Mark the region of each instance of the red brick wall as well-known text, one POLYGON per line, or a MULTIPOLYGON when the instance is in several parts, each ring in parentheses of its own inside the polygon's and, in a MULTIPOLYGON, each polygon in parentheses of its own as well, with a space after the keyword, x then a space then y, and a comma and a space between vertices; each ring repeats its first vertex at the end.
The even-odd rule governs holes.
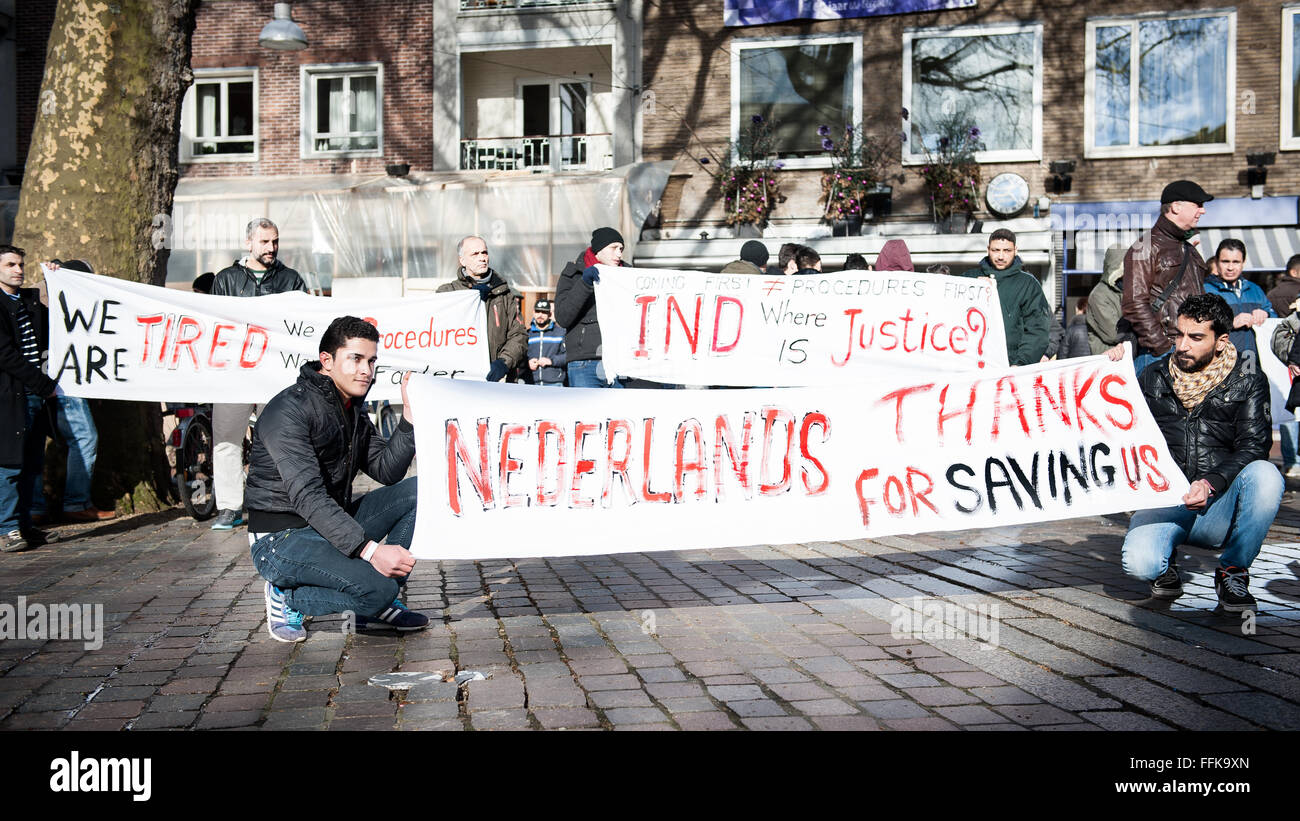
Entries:
POLYGON ((181 165, 182 177, 200 177, 384 172, 386 163, 409 163, 413 170, 429 170, 432 165, 432 0, 299 0, 292 5, 293 18, 305 31, 310 47, 299 52, 275 52, 258 47, 257 35, 272 16, 271 0, 206 0, 200 5, 193 42, 192 61, 193 68, 259 67, 259 98, 258 103, 259 161, 252 163, 198 163, 181 165), (300 159, 300 65, 377 62, 383 63, 383 157, 354 159, 300 159))
MULTIPOLYGON (((656 113, 644 119, 644 155, 646 160, 676 160, 676 175, 665 193, 662 210, 666 224, 721 220, 717 191, 694 158, 703 155, 702 141, 718 154, 728 138, 730 105, 730 41, 735 38, 862 32, 864 120, 870 133, 893 134, 898 130, 902 94, 902 29, 1021 21, 1043 23, 1043 161, 982 165, 985 182, 1006 169, 1027 178, 1033 198, 1043 193, 1048 161, 1077 159, 1073 190, 1060 201, 1157 199, 1165 182, 1188 176, 1219 197, 1249 196, 1249 189, 1237 178, 1246 167, 1245 154, 1260 149, 1275 151, 1278 145, 1281 0, 1237 2, 1235 154, 1129 159, 1083 159, 1085 27, 1088 18, 1163 10, 1230 7, 1220 0, 982 0, 976 9, 832 21, 810 21, 729 29, 722 26, 722 2, 646 4, 643 46, 644 85, 655 93, 656 113), (1254 113, 1243 112, 1243 92, 1252 93, 1254 113)), ((816 219, 820 171, 783 171, 780 176, 787 199, 772 216, 816 219)), ((925 214, 928 206, 917 174, 897 163, 891 173, 903 175, 903 183, 894 182, 894 213, 925 214)), ((1266 192, 1271 195, 1300 194, 1300 153, 1287 152, 1271 167, 1266 192)))

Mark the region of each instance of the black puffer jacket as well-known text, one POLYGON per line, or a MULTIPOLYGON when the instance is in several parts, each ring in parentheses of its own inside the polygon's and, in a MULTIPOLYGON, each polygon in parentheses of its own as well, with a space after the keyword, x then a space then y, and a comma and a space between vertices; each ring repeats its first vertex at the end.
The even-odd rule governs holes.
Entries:
POLYGON ((595 360, 602 359, 603 351, 602 337, 593 286, 586 283, 583 279, 584 270, 596 261, 589 247, 573 262, 566 265, 558 280, 556 292, 554 320, 566 330, 566 353, 568 362, 595 360))
POLYGON ((1267 379, 1257 368, 1244 369, 1245 357, 1239 357, 1228 377, 1191 410, 1186 410, 1174 392, 1169 369, 1169 356, 1164 356, 1148 366, 1137 379, 1155 420, 1166 440, 1175 461, 1191 482, 1206 478, 1216 494, 1222 494, 1245 466, 1255 460, 1267 460, 1272 445, 1270 395, 1267 379))
POLYGON ((307 291, 306 285, 296 270, 287 267, 277 259, 270 266, 259 281, 240 259, 216 274, 210 294, 220 296, 253 297, 295 291, 307 291))
POLYGON ((297 382, 279 393, 267 404, 254 429, 245 498, 251 532, 272 532, 291 527, 311 526, 345 555, 352 556, 368 542, 361 525, 349 514, 352 482, 359 470, 386 486, 402 480, 415 455, 413 427, 403 419, 386 443, 362 408, 362 400, 355 400, 345 412, 337 389, 328 377, 320 373, 319 361, 302 365, 297 382), (344 413, 352 414, 350 425, 344 413))

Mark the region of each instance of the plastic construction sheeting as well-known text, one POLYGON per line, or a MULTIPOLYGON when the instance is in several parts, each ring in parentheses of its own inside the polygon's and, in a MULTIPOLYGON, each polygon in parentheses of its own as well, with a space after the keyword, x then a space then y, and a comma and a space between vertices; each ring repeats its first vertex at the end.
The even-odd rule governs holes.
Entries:
POLYGON ((177 190, 170 228, 171 254, 167 282, 180 287, 206 271, 218 271, 244 255, 245 227, 252 218, 267 216, 280 228, 280 260, 303 273, 309 285, 329 290, 335 278, 386 277, 425 281, 421 289, 454 276, 458 266, 455 244, 466 235, 481 235, 488 243, 492 265, 518 289, 550 289, 561 270, 588 245, 591 231, 602 226, 617 227, 627 240, 629 258, 640 227, 663 188, 671 162, 628 166, 599 174, 531 175, 414 174, 405 179, 353 176, 182 180, 177 190))

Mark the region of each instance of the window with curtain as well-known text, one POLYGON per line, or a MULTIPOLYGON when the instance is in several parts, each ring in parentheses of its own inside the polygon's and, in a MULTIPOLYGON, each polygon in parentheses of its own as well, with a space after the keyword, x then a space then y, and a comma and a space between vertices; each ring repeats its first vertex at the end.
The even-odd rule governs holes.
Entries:
POLYGON ((1284 150, 1300 150, 1300 59, 1298 59, 1297 48, 1300 44, 1300 5, 1282 8, 1282 91, 1280 147, 1284 150))
POLYGON ((1235 88, 1235 12, 1210 15, 1093 20, 1087 24, 1088 51, 1086 109, 1087 149, 1090 156, 1131 156, 1198 153, 1232 149, 1235 88))
POLYGON ((979 161, 1031 161, 1041 157, 1041 25, 1013 25, 905 32, 903 43, 904 77, 904 106, 908 111, 904 159, 909 162, 925 161, 926 149, 934 150, 947 131, 976 129, 985 149, 975 155, 979 161))
POLYGON ((826 162, 818 127, 825 125, 839 132, 847 125, 857 123, 861 116, 861 37, 851 37, 740 41, 733 43, 732 140, 739 139, 740 124, 752 122, 758 116, 772 126, 777 155, 790 167, 826 162))
POLYGON ((356 154, 376 155, 382 153, 382 66, 377 65, 342 69, 338 67, 305 67, 305 97, 310 107, 303 120, 308 126, 306 155, 356 154))
POLYGON ((181 151, 182 161, 191 162, 211 160, 248 161, 256 159, 257 147, 256 124, 256 70, 195 71, 195 80, 183 104, 181 151))

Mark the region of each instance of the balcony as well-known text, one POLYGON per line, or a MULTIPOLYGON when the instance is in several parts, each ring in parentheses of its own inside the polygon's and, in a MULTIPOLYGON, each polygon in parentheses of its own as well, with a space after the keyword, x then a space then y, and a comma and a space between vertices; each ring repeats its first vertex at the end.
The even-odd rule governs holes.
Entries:
POLYGON ((568 171, 597 171, 610 170, 613 166, 613 135, 608 133, 543 136, 477 138, 461 139, 460 170, 530 171, 537 173, 568 171))

